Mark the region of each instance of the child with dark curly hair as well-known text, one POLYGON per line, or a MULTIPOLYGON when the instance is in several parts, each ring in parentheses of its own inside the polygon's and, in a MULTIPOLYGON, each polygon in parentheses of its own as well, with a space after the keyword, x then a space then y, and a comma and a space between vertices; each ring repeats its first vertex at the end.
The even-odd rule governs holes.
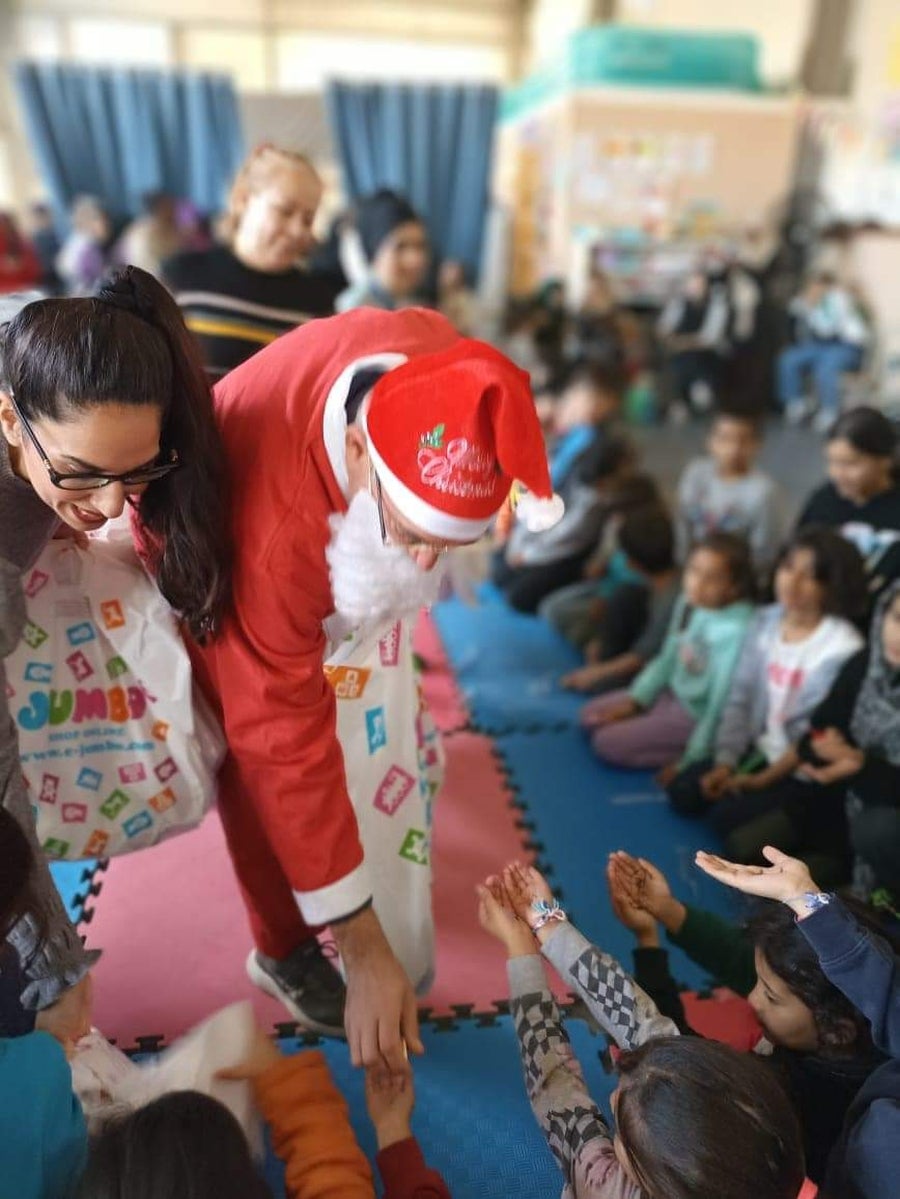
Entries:
MULTIPOLYGON (((765 1058, 785 1082, 801 1123, 809 1177, 820 1183, 834 1163, 834 1155, 870 1079, 886 1063, 881 1026, 870 1025, 871 1009, 885 998, 884 982, 870 972, 871 1002, 859 1004, 857 992, 849 993, 835 958, 824 957, 806 934, 820 919, 816 908, 830 903, 833 916, 859 926, 858 938, 874 938, 885 931, 860 904, 846 907, 834 897, 824 897, 812 883, 791 893, 795 904, 762 903, 744 928, 714 913, 686 904, 673 895, 665 875, 650 862, 619 851, 610 856, 607 873, 614 913, 636 935, 635 980, 683 1033, 692 1033, 660 942, 659 923, 670 941, 721 983, 747 998, 758 1023, 746 1040, 746 1048, 765 1058), (816 914, 809 925, 796 914, 806 902, 816 914)), ((825 1186, 822 1196, 887 1199, 888 1190, 832 1190, 825 1186)), ((720 860, 700 853, 696 863, 719 879, 721 875, 709 867, 720 860)), ((767 847, 767 860, 795 861, 767 847)), ((760 867, 746 868, 760 877, 769 873, 760 867)), ((798 871, 809 874, 801 862, 794 863, 798 871)), ((888 955, 893 949, 878 941, 888 955)))

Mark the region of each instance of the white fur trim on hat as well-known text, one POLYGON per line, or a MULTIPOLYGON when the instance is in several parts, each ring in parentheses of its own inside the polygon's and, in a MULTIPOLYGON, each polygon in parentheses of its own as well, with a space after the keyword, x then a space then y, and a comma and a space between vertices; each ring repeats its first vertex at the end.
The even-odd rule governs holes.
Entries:
POLYGON ((366 435, 368 450, 383 490, 399 513, 414 526, 431 537, 450 541, 469 542, 479 539, 490 527, 490 519, 468 519, 455 516, 433 506, 410 490, 388 467, 373 444, 368 432, 365 412, 360 416, 360 422, 366 435))

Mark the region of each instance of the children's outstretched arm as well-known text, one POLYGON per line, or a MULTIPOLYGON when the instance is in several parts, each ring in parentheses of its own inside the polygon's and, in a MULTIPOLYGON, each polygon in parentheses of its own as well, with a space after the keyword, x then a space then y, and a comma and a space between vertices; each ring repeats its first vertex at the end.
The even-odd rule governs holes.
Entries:
POLYGON ((501 880, 495 877, 478 890, 480 924, 486 930, 506 947, 512 1018, 518 1039, 528 1097, 538 1122, 574 1195, 599 1199, 638 1199, 640 1192, 627 1178, 615 1155, 611 1133, 600 1110, 592 1100, 560 1018, 559 1009, 549 989, 541 958, 535 951, 533 935, 511 910, 501 880))
POLYGON ((722 883, 752 895, 778 900, 794 910, 800 930, 816 953, 824 974, 869 1020, 875 1045, 896 1057, 900 1051, 900 960, 885 940, 862 928, 840 900, 832 896, 827 904, 820 901, 820 892, 805 863, 767 845, 762 851, 770 866, 764 867, 736 864, 703 852, 697 853, 696 860, 701 869, 722 883))
POLYGON ((527 1092, 532 1108, 557 1162, 574 1194, 605 1199, 637 1199, 641 1192, 627 1177, 616 1157, 611 1133, 603 1115, 589 1094, 581 1070, 561 1021, 558 1007, 549 989, 540 956, 533 954, 509 959, 508 966, 512 1018, 518 1036, 527 1092))
POLYGON ((614 958, 596 948, 566 919, 535 920, 535 904, 550 905, 554 903, 551 891, 542 877, 533 867, 522 867, 516 864, 504 871, 504 882, 511 901, 520 918, 537 925, 536 934, 543 954, 566 979, 570 980, 597 1021, 621 1049, 632 1049, 658 1036, 677 1035, 678 1029, 674 1022, 661 1015, 652 1000, 614 958))
POLYGON ((326 1059, 319 1051, 305 1050, 295 1055, 283 1056, 259 1030, 252 1050, 246 1061, 218 1073, 220 1078, 250 1080, 259 1107, 269 1127, 274 1151, 285 1164, 285 1188, 290 1199, 373 1199, 375 1192, 371 1169, 357 1142, 349 1120, 347 1105, 332 1078, 326 1059))

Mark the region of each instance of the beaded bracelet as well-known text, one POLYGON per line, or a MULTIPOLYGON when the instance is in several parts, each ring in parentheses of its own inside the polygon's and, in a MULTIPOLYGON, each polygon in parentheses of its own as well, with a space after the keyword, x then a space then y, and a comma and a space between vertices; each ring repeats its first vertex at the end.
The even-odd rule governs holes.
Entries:
POLYGON ((550 903, 542 899, 537 899, 532 902, 531 907, 532 912, 536 913, 536 919, 529 921, 530 929, 535 933, 551 922, 563 922, 567 920, 566 914, 555 899, 550 903))

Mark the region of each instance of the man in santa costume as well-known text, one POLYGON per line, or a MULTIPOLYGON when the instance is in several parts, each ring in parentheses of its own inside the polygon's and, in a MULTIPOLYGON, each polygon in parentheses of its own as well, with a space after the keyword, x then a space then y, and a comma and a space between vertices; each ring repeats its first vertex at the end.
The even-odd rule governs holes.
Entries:
POLYGON ((420 1053, 414 988, 427 988, 432 971, 429 844, 431 803, 437 787, 439 748, 419 699, 408 640, 411 618, 435 597, 435 565, 444 551, 482 538, 517 479, 538 497, 551 495, 544 449, 527 376, 487 344, 460 338, 443 316, 417 308, 394 312, 363 309, 298 328, 245 363, 219 383, 214 396, 229 463, 235 554, 233 611, 219 636, 202 651, 201 670, 220 709, 230 751, 221 778, 219 809, 256 942, 247 964, 251 980, 281 1000, 299 1023, 328 1035, 346 1031, 354 1063, 404 1070, 404 1046, 420 1053), (315 937, 329 925, 341 956, 347 986, 315 937))

